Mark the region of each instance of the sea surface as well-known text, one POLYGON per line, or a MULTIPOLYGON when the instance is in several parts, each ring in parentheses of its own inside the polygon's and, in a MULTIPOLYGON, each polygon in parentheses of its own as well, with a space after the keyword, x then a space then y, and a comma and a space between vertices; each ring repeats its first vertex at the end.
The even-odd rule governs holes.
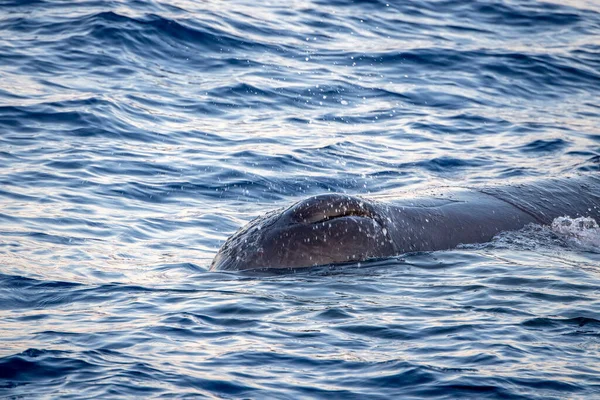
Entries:
POLYGON ((0 398, 155 398, 392 399, 585 399, 600 398, 600 231, 594 227, 563 231, 533 224, 518 232, 501 234, 490 243, 437 252, 409 254, 385 260, 268 275, 208 272, 211 261, 224 239, 255 217, 313 194, 336 192, 368 196, 433 187, 500 184, 554 176, 600 173, 600 4, 596 1, 504 1, 278 0, 260 1, 114 0, 110 1, 0 0, 0 398))

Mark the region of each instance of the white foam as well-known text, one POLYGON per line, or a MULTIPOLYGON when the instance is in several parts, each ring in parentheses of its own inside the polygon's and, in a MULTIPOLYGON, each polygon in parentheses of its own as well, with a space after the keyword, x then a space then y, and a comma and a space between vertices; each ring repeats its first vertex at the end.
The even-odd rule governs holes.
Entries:
POLYGON ((566 217, 558 217, 551 223, 551 230, 569 242, 577 247, 586 249, 595 250, 600 249, 600 227, 597 222, 593 218, 587 217, 572 218, 566 217))

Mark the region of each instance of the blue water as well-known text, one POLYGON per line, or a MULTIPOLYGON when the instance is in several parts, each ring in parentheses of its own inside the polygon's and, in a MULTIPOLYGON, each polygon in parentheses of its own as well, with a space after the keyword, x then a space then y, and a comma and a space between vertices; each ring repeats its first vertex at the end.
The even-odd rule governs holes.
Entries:
POLYGON ((282 398, 588 399, 600 396, 600 250, 539 226, 503 235, 490 244, 268 277, 206 271, 223 240, 252 218, 310 195, 331 191, 365 195, 439 186, 490 184, 578 173, 599 173, 600 145, 600 4, 591 0, 538 2, 526 0, 456 2, 446 1, 313 0, 309 1, 115 1, 0 0, 0 396, 32 398, 169 398, 173 397, 282 398))

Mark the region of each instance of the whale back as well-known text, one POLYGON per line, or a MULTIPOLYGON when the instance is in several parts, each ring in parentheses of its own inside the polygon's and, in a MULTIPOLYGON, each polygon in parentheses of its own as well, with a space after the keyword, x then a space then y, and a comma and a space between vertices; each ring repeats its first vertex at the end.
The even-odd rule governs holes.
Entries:
POLYGON ((600 178, 595 176, 578 176, 574 177, 547 179, 533 182, 495 187, 487 187, 479 189, 480 192, 491 195, 508 203, 534 217, 539 224, 551 224, 555 218, 565 216, 574 218, 579 217, 591 217, 600 223, 600 178))

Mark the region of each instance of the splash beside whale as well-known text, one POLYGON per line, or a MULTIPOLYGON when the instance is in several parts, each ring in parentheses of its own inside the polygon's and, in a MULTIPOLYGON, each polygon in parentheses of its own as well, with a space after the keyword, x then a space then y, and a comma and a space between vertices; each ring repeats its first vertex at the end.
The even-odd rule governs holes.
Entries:
POLYGON ((212 263, 210 270, 294 269, 322 265, 354 262, 394 256, 410 252, 444 250, 463 244, 487 242, 502 231, 517 230, 530 223, 549 224, 557 217, 590 217, 600 222, 600 178, 592 175, 567 178, 551 179, 506 186, 433 190, 416 196, 388 198, 383 201, 373 200, 342 194, 325 194, 307 198, 286 209, 273 211, 252 221, 229 238, 219 250, 212 263))

